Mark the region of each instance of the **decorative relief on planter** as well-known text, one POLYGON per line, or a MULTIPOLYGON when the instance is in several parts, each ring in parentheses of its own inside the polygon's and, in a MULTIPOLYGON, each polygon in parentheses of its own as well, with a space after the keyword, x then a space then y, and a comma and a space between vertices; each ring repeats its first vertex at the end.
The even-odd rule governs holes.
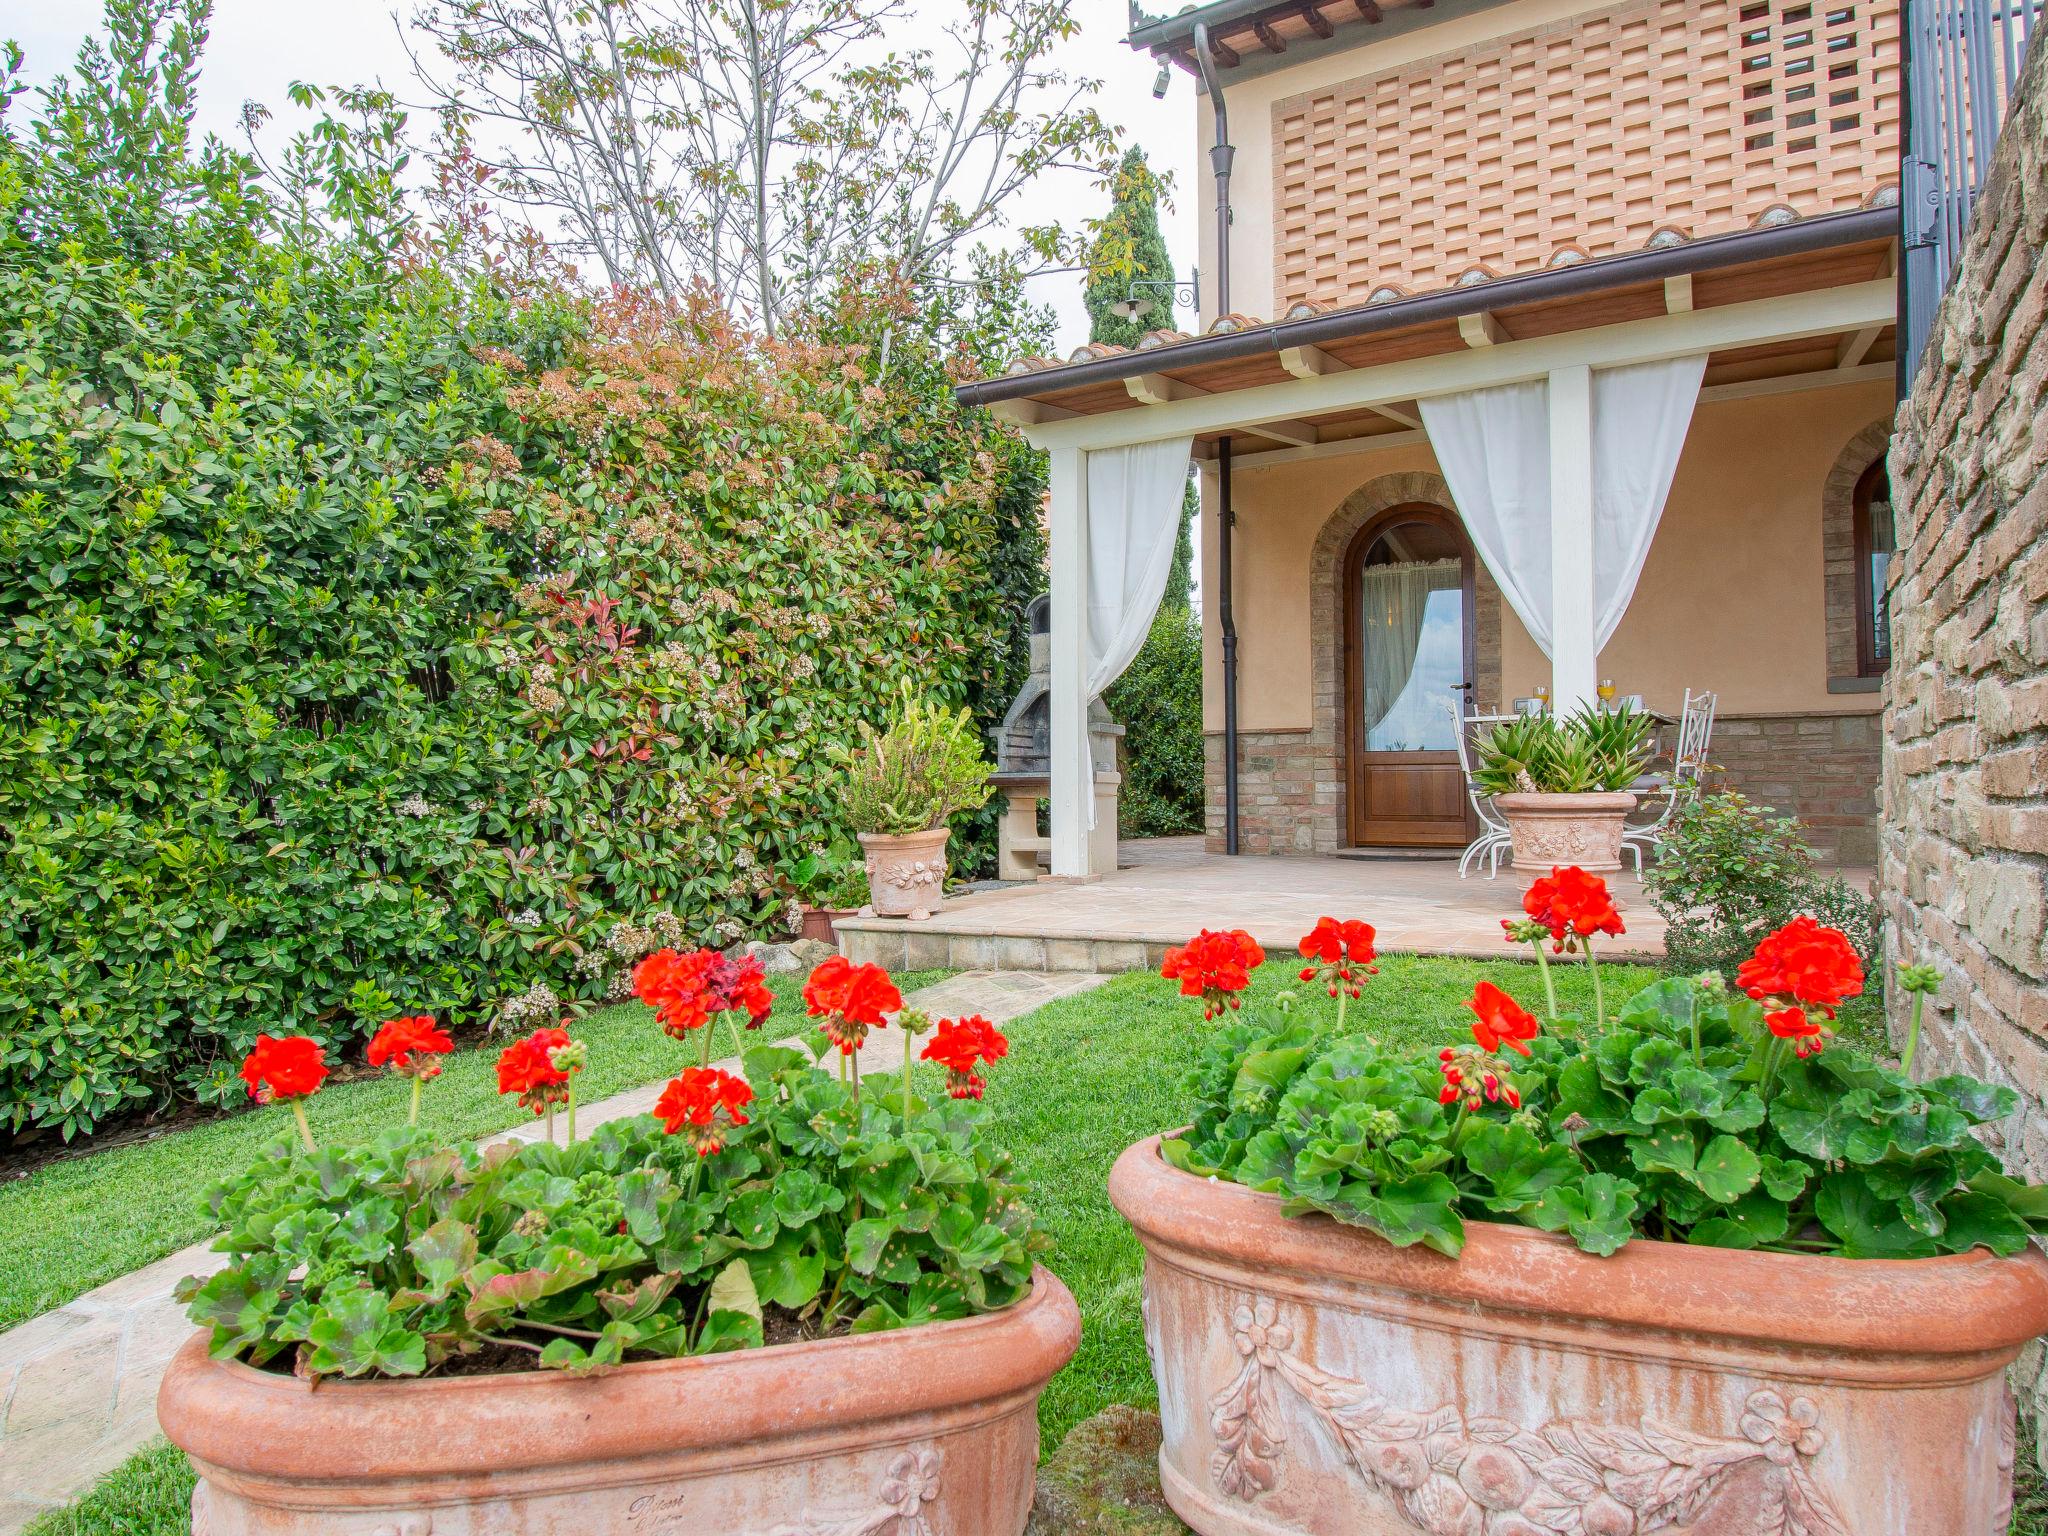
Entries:
POLYGON ((900 1453, 889 1464, 876 1492, 874 1505, 852 1514, 828 1515, 799 1525, 779 1527, 773 1536, 935 1536, 934 1528, 924 1515, 924 1506, 938 1498, 940 1490, 941 1455, 928 1448, 900 1453))
POLYGON ((1806 1466, 1825 1442, 1813 1402, 1766 1388, 1750 1394, 1738 1421, 1739 1439, 1721 1439, 1644 1424, 1639 1428, 1584 1420, 1554 1420, 1533 1430, 1500 1418, 1466 1418, 1454 1404, 1419 1413, 1393 1408, 1360 1383, 1334 1376, 1291 1356, 1294 1334, 1270 1298, 1256 1296, 1233 1309, 1233 1339, 1244 1364, 1230 1383, 1210 1399, 1211 1427, 1218 1443, 1211 1472, 1223 1493, 1247 1501, 1278 1486, 1290 1428, 1282 1389, 1305 1403, 1339 1442, 1368 1485, 1389 1499, 1425 1536, 1637 1536, 1681 1527, 1700 1536, 1849 1536, 1848 1527, 1806 1466))

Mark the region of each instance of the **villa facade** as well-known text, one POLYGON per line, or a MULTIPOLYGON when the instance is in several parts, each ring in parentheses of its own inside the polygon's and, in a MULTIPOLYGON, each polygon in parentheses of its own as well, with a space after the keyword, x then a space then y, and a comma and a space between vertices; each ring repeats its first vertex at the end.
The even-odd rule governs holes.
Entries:
MULTIPOLYGON (((1898 0, 1625 0, 1319 0, 1303 5, 1220 0, 1160 19, 1134 12, 1130 42, 1198 80, 1189 123, 1201 149, 1231 143, 1226 186, 1181 189, 1203 207, 1200 320, 1124 349, 1092 344, 1065 360, 1031 358, 961 394, 1005 413, 1053 455, 1054 732, 1086 718, 1087 625, 1066 631, 1068 687, 1061 693, 1062 612, 1090 612, 1090 457, 1183 440, 1201 469, 1210 844, 1246 852, 1302 853, 1462 843, 1470 827, 1450 735, 1450 701, 1487 713, 1539 694, 1566 708, 1604 684, 1675 716, 1689 688, 1719 696, 1712 758, 1729 783, 1801 818, 1819 850, 1846 863, 1873 863, 1891 527, 1885 461, 1897 388, 1900 76, 1898 0), (1227 199, 1228 251, 1215 238, 1227 199)), ((1063 810, 1054 774, 1054 870, 1090 872, 1063 810)))

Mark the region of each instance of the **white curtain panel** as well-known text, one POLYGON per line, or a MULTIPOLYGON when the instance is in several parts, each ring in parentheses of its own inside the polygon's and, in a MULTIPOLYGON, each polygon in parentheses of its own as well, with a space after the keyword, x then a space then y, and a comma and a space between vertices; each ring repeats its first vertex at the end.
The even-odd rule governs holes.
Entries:
MULTIPOLYGON (((1088 454, 1088 514, 1087 697, 1092 701, 1127 669, 1143 646, 1168 580, 1182 514, 1192 441, 1191 437, 1094 451, 1088 454)), ((1085 796, 1088 827, 1095 825, 1093 792, 1085 796)), ((1084 734, 1078 748, 1086 759, 1090 749, 1084 734)))
MULTIPOLYGON (((1534 381, 1419 401, 1425 428, 1474 547, 1509 603, 1546 656, 1552 652, 1548 401, 1546 383, 1534 381)), ((1665 504, 1707 361, 1695 356, 1593 371, 1591 378, 1596 651, 1613 635, 1633 595, 1665 504)))
POLYGON ((1419 403, 1427 434, 1474 548, 1517 616, 1545 654, 1550 654, 1551 554, 1550 541, 1548 391, 1543 380, 1422 399, 1419 403))
POLYGON ((1593 371, 1591 378, 1595 571, 1595 651, 1602 649, 1617 629, 1634 593, 1664 508, 1702 381, 1706 360, 1704 354, 1593 371))

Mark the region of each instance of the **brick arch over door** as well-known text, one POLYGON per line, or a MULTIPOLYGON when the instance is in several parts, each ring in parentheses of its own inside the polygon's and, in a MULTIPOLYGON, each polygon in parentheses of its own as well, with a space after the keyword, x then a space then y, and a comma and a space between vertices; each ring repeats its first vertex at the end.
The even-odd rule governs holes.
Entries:
MULTIPOLYGON (((1448 485, 1438 473, 1418 471, 1379 476, 1354 490, 1335 509, 1319 534, 1312 552, 1310 577, 1313 714, 1309 743, 1315 764, 1316 806, 1324 812, 1314 829, 1314 851, 1331 853, 1348 845, 1349 812, 1342 730, 1345 688, 1343 632, 1345 604, 1341 588, 1347 551, 1360 530, 1380 513, 1405 504, 1426 503, 1456 511, 1448 485)), ((1474 706, 1483 712, 1497 709, 1500 695, 1501 597, 1483 563, 1474 559, 1474 706)))
POLYGON ((1887 454, 1892 433, 1891 421, 1881 418, 1858 432, 1840 452, 1825 481, 1822 502, 1822 521, 1827 678, 1831 691, 1875 691, 1876 680, 1859 678, 1858 620, 1859 616, 1854 526, 1856 489, 1865 472, 1887 454))

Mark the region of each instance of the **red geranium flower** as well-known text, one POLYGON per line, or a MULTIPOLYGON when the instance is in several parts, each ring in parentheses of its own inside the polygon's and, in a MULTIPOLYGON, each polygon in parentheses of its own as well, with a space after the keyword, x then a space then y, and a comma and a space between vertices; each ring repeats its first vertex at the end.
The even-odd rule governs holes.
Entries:
POLYGON ((1329 916, 1319 918, 1313 930, 1299 941, 1298 948, 1303 958, 1318 962, 1302 969, 1299 977, 1304 982, 1322 979, 1333 997, 1343 990, 1354 998, 1363 996, 1358 981, 1360 973, 1376 973, 1376 931, 1372 925, 1358 920, 1339 921, 1329 916))
POLYGON ((396 1073, 423 1079, 441 1074, 442 1064, 428 1059, 453 1052, 454 1044, 450 1036, 436 1026, 431 1015, 397 1017, 384 1022, 369 1042, 367 1060, 372 1067, 388 1065, 396 1073))
POLYGON ((1498 987, 1489 981, 1480 981, 1467 1005, 1477 1017, 1471 1032, 1483 1050, 1493 1052, 1506 1048, 1527 1057, 1530 1053, 1525 1042, 1535 1039, 1539 1032, 1538 1021, 1498 987))
POLYGON ((318 1090, 328 1073, 322 1046, 306 1035, 278 1038, 260 1034, 239 1071, 251 1098, 260 1103, 306 1096, 318 1090))
POLYGON ((1536 879, 1524 894, 1523 905, 1530 918, 1550 930, 1554 948, 1560 952, 1577 946, 1575 941, 1596 933, 1617 936, 1626 931, 1605 881, 1577 866, 1554 866, 1551 875, 1536 879))
POLYGON ((559 1027, 543 1027, 505 1048, 497 1063, 498 1091, 502 1094, 514 1094, 531 1113, 539 1115, 554 1104, 567 1100, 570 1074, 554 1065, 550 1053, 570 1043, 568 1033, 559 1027))
POLYGON ((1250 972, 1264 962, 1264 951, 1245 930, 1213 931, 1203 930, 1185 945, 1167 950, 1160 974, 1167 979, 1179 980, 1181 995, 1203 999, 1205 1020, 1242 1005, 1238 994, 1250 985, 1250 972))
POLYGON ((809 1014, 822 1019, 821 1030, 847 1056, 860 1049, 870 1028, 885 1026, 885 1015, 903 1008, 903 997, 883 967, 869 963, 855 964, 835 954, 814 969, 801 992, 809 1014))
POLYGON ((1822 1023, 1811 1018, 1803 1008, 1789 1007, 1765 1013, 1765 1024, 1774 1037, 1795 1041, 1795 1054, 1801 1057, 1817 1054, 1826 1047, 1828 1031, 1822 1023))
POLYGON ((772 1008, 773 997, 765 985, 765 974, 759 961, 751 957, 735 960, 715 950, 700 949, 686 955, 666 948, 647 956, 634 969, 635 994, 654 1009, 665 1032, 678 1039, 707 1024, 715 1014, 741 1008, 749 1015, 748 1029, 758 1027, 772 1008))
POLYGON ((1831 1019, 1842 1002, 1862 993, 1865 979, 1861 960, 1844 934, 1802 914, 1762 940, 1751 957, 1739 966, 1735 983, 1753 999, 1819 1009, 1831 1019))
POLYGON ((955 1099, 982 1099, 986 1085, 985 1076, 976 1069, 982 1064, 995 1062, 1007 1054, 1007 1039, 989 1020, 977 1015, 955 1020, 940 1020, 933 1038, 921 1051, 921 1059, 936 1062, 948 1071, 948 1094, 955 1099))
POLYGON ((745 1080, 715 1068, 691 1067, 666 1085, 653 1110, 670 1135, 679 1134, 688 1125, 694 1146, 699 1155, 707 1158, 723 1149, 727 1129, 749 1123, 743 1107, 754 1098, 750 1087, 745 1080))

